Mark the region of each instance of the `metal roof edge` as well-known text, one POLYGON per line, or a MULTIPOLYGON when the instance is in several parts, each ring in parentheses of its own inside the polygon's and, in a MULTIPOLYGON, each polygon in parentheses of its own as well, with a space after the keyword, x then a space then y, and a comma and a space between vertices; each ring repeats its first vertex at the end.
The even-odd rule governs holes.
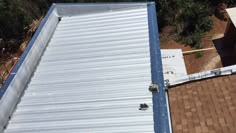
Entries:
POLYGON ((17 63, 14 67, 6 80, 3 85, 0 91, 0 100, 6 91, 12 80, 14 79, 15 75, 24 61, 29 52, 33 45, 40 32, 41 32, 44 26, 48 19, 55 7, 55 4, 52 4, 52 5, 44 18, 37 29, 35 33, 28 44, 21 56, 17 63))
POLYGON ((190 82, 197 81, 201 80, 206 79, 217 77, 229 75, 236 74, 236 65, 231 65, 233 66, 223 67, 218 69, 208 70, 210 71, 205 71, 198 73, 193 74, 184 76, 174 80, 171 80, 165 81, 166 86, 171 87, 171 86, 175 86, 188 83, 190 82))
POLYGON ((231 7, 233 8, 227 8, 226 11, 230 19, 235 27, 236 27, 236 7, 231 7))
POLYGON ((127 8, 131 9, 134 8, 147 6, 147 5, 152 2, 109 2, 111 3, 106 2, 103 2, 99 3, 54 3, 56 6, 57 11, 58 15, 62 17, 66 16, 70 16, 86 14, 95 13, 110 11, 118 10, 127 8))
POLYGON ((152 2, 148 4, 148 19, 149 31, 150 51, 151 68, 152 82, 154 84, 158 84, 159 90, 159 92, 154 92, 153 95, 153 103, 154 121, 154 127, 155 133, 170 133, 171 131, 171 125, 169 113, 168 100, 164 83, 162 63, 161 57, 160 44, 158 31, 157 20, 156 9, 155 4, 156 3, 152 2))
MULTIPOLYGON (((41 56, 42 52, 47 44, 45 42, 50 41, 47 39, 40 39, 39 37, 42 35, 46 36, 45 29, 45 27, 51 26, 54 24, 56 24, 52 27, 55 27, 58 20, 58 16, 56 13, 55 9, 55 5, 52 5, 49 10, 47 14, 43 20, 25 49, 23 53, 6 80, 3 85, 3 86, 0 91, 0 106, 2 110, 1 109, 0 116, 0 133, 3 133, 3 131, 6 127, 16 106, 28 83, 41 56)), ((50 38, 50 34, 47 34, 47 38, 50 38)), ((46 27, 46 31, 48 31, 47 29, 46 27)), ((53 32, 53 29, 52 31, 49 32, 53 32)))
POLYGON ((68 6, 66 5, 70 6, 75 5, 73 6, 80 5, 142 5, 154 3, 155 2, 99 2, 95 3, 54 3, 52 4, 59 5, 63 5, 68 6))

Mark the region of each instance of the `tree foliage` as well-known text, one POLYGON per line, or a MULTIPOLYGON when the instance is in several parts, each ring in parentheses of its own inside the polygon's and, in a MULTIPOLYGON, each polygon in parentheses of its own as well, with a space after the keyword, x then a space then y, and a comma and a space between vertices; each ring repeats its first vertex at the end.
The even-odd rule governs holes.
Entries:
POLYGON ((213 22, 210 17, 210 15, 209 4, 207 0, 167 0, 169 1, 163 0, 158 1, 156 6, 160 8, 157 11, 159 20, 162 19, 162 21, 159 21, 159 28, 163 28, 166 24, 173 25, 175 25, 177 30, 176 29, 177 33, 180 37, 183 42, 190 45, 194 47, 200 47, 201 39, 203 35, 203 33, 208 31, 212 28, 213 24, 213 22), (162 6, 165 5, 164 7, 162 6), (164 19, 161 18, 163 17, 164 19))
POLYGON ((44 5, 46 5, 46 0, 36 0, 32 1, 28 0, 10 0, 12 1, 6 0, 0 0, 0 38, 4 38, 2 39, 7 40, 14 38, 15 39, 21 39, 25 29, 32 21, 34 19, 39 18, 42 14, 43 10, 46 9, 44 5))
POLYGON ((22 39, 23 38, 29 24, 33 22, 31 20, 39 18, 47 8, 47 1, 45 0, 0 0, 0 39, 3 39, 5 43, 0 45, 5 45, 0 47, 2 47, 8 48, 6 50, 10 52, 13 52, 17 50, 22 39))
POLYGON ((218 5, 220 3, 224 3, 230 6, 236 4, 236 0, 209 0, 209 3, 214 6, 218 5))
POLYGON ((211 30, 212 26, 213 26, 213 22, 209 16, 210 14, 207 4, 204 2, 205 3, 190 1, 184 4, 186 5, 182 8, 182 11, 180 15, 178 16, 177 21, 177 25, 180 25, 181 29, 180 34, 182 36, 182 40, 187 44, 189 44, 194 47, 199 48, 200 46, 201 40, 203 33, 208 31, 211 30))

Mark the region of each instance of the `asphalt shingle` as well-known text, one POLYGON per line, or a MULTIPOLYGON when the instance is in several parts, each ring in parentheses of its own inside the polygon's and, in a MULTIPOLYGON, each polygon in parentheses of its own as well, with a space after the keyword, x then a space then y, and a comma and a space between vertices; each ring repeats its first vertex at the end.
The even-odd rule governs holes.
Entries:
POLYGON ((170 108, 173 130, 174 133, 218 133, 236 133, 236 75, 228 75, 230 76, 217 77, 184 84, 170 88, 168 92, 169 96, 170 108))

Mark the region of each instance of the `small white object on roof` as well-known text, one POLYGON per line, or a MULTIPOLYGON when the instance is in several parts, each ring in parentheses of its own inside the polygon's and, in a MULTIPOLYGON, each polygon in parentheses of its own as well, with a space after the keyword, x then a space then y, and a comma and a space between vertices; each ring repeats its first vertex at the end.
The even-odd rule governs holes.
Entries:
POLYGON ((181 49, 163 49, 161 50, 162 60, 163 69, 164 79, 166 80, 173 79, 179 77, 188 75, 187 74, 186 69, 183 56, 182 51, 181 49))
POLYGON ((230 8, 226 9, 227 12, 231 20, 235 27, 236 27, 236 7, 232 8, 230 8))

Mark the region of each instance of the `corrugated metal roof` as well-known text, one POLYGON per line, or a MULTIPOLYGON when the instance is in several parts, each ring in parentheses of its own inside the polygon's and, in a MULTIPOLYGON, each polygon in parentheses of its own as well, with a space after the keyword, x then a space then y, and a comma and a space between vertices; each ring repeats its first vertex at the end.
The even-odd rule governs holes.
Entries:
POLYGON ((236 27, 236 7, 234 8, 230 8, 226 9, 229 16, 231 20, 235 27, 236 27))
POLYGON ((10 121, 5 133, 31 133, 35 132, 50 133, 64 133, 68 132, 81 133, 119 133, 123 132, 127 133, 150 133, 154 132, 154 128, 152 102, 152 95, 148 90, 148 86, 151 82, 151 76, 148 27, 147 6, 141 8, 120 10, 115 11, 67 17, 63 17, 58 25, 50 42, 47 47, 37 68, 17 108, 10 121), (145 103, 150 107, 145 111, 139 110, 139 105, 145 103))

